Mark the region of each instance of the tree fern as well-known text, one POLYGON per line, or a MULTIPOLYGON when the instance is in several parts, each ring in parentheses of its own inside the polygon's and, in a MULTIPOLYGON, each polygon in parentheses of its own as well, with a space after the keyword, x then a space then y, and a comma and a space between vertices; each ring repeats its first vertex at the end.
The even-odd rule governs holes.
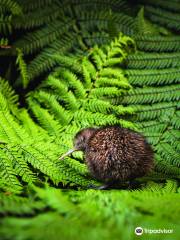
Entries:
POLYGON ((14 15, 18 15, 22 13, 22 11, 21 7, 19 3, 16 2, 18 1, 8 0, 1 0, 0 3, 1 7, 3 11, 9 11, 14 15))
POLYGON ((17 29, 31 29, 35 27, 43 26, 43 24, 49 23, 52 21, 57 19, 57 17, 61 16, 62 18, 63 13, 62 9, 60 12, 60 9, 57 4, 53 3, 53 1, 50 1, 48 2, 53 4, 49 5, 47 0, 45 3, 39 1, 37 4, 39 4, 39 6, 37 7, 35 7, 35 2, 29 1, 27 5, 23 4, 23 11, 27 11, 27 14, 24 15, 20 17, 16 17, 14 23, 13 22, 13 27, 17 29), (31 9, 28 9, 28 10, 24 8, 28 8, 29 2, 32 2, 34 5, 34 10, 41 9, 41 11, 39 11, 39 15, 38 16, 36 11, 29 11, 31 9), (42 4, 43 8, 42 7, 40 8, 40 4, 42 4))
MULTIPOLYGON (((173 113, 177 106, 177 103, 175 102, 162 102, 160 103, 155 103, 152 105, 135 105, 137 116, 138 114, 137 119, 141 121, 145 120, 149 120, 155 119, 163 114, 163 112, 167 112, 166 113, 169 111, 171 113, 173 113)), ((132 108, 134 107, 132 106, 131 106, 132 108)))
MULTIPOLYGON (((103 6, 102 13, 94 11, 82 11, 84 3, 80 1, 75 4, 73 12, 70 6, 68 8, 69 1, 65 4, 51 1, 47 2, 40 1, 36 4, 31 1, 26 7, 20 0, 23 10, 27 11, 26 15, 16 18, 13 22, 13 28, 32 28, 32 32, 27 34, 22 38, 16 41, 13 45, 13 47, 21 49, 25 55, 27 54, 38 53, 42 48, 42 53, 36 56, 28 68, 29 78, 32 79, 48 69, 52 69, 55 65, 55 61, 51 57, 47 57, 46 52, 52 53, 54 48, 56 52, 62 52, 66 45, 67 47, 67 41, 64 42, 64 38, 71 40, 71 45, 76 51, 80 48, 87 49, 95 44, 103 44, 108 42, 121 31, 127 32, 128 31, 132 33, 133 23, 132 17, 121 13, 116 13, 112 14, 110 10, 106 10, 107 6, 101 2, 97 6, 103 6), (44 4, 44 12, 42 12, 42 19, 39 15, 39 7, 44 4), (52 12, 47 18, 44 17, 46 12, 52 12), (97 30, 91 34, 91 28, 96 28, 97 30), (112 24, 116 30, 112 34, 112 24), (102 38, 104 34, 106 34, 106 39, 102 38), (30 12, 32 8, 35 12, 30 12), (57 9, 54 13, 55 8, 57 9)), ((109 3, 109 6, 112 7, 118 3, 109 3)), ((96 7, 89 2, 85 4, 90 4, 92 8, 96 7)), ((124 3, 120 1, 118 4, 123 5, 124 3)))
POLYGON ((167 86, 156 88, 157 87, 138 88, 135 90, 131 90, 133 91, 129 92, 129 96, 128 96, 123 99, 123 103, 133 103, 131 104, 138 103, 152 103, 166 101, 174 101, 172 100, 178 101, 179 97, 179 93, 180 89, 178 86, 179 85, 169 85, 171 86, 167 86))
POLYGON ((46 25, 43 29, 37 30, 32 34, 28 33, 24 38, 16 42, 14 46, 21 49, 25 54, 31 54, 41 49, 45 46, 46 46, 55 40, 61 35, 62 35, 72 26, 73 22, 71 19, 67 19, 62 22, 63 21, 56 20, 56 22, 50 23, 46 25))
MULTIPOLYGON (((115 106, 111 106, 106 98, 114 98, 117 96, 121 95, 130 88, 130 86, 120 70, 113 68, 113 64, 116 65, 118 58, 119 63, 123 61, 127 54, 123 47, 129 44, 133 44, 130 38, 120 36, 118 40, 117 38, 110 46, 99 49, 96 47, 88 55, 89 61, 86 56, 82 61, 82 67, 78 67, 78 64, 73 63, 70 58, 65 65, 65 61, 60 60, 60 65, 66 66, 82 75, 80 78, 74 73, 66 69, 62 68, 57 69, 53 76, 50 75, 47 80, 42 86, 43 91, 39 91, 32 96, 42 104, 47 106, 49 110, 60 123, 62 125, 73 120, 77 125, 88 126, 89 124, 98 125, 103 125, 109 123, 118 123, 128 126, 132 125, 124 120, 120 120, 112 113, 114 113, 118 116, 121 114, 132 113, 132 109, 115 106), (112 81, 119 82, 116 87, 107 87, 109 86, 101 87, 93 87, 93 83, 96 86, 96 81, 98 81, 99 76, 106 77, 111 76, 112 81), (104 106, 109 104, 109 110, 111 107, 111 114, 108 116, 99 108, 95 102, 96 99, 102 99, 104 106), (93 113, 87 110, 94 109, 92 108, 100 109, 99 112, 93 113), (49 86, 54 90, 47 93, 49 86), (86 66, 91 67, 89 74, 86 66), (65 108, 61 106, 61 104, 65 104, 65 108), (87 99, 89 99, 88 104, 88 109, 87 106, 87 99), (60 106, 57 105, 59 101, 60 106), (91 108, 91 103, 93 104, 91 108), (60 120, 65 119, 67 120, 60 120)), ((50 131, 51 124, 49 123, 43 126, 50 131)), ((47 122, 43 116, 42 121, 47 122)), ((57 56, 55 56, 56 60, 57 56)), ((58 131, 54 131, 54 133, 58 131)))
POLYGON ((152 21, 155 22, 159 23, 161 25, 165 25, 166 27, 177 31, 180 30, 180 23, 179 25, 180 18, 180 14, 172 13, 168 11, 161 9, 150 6, 146 6, 145 11, 146 9, 147 14, 152 21))
MULTIPOLYGON (((156 162, 155 167, 155 171, 165 174, 169 176, 179 177, 178 173, 179 169, 178 151, 178 141, 179 128, 177 122, 176 112, 178 112, 179 91, 176 87, 179 85, 165 85, 165 83, 163 87, 158 86, 160 82, 158 78, 150 83, 157 87, 152 88, 148 87, 149 81, 140 83, 140 81, 134 82, 135 90, 131 90, 131 94, 123 99, 124 103, 129 104, 136 109, 136 115, 134 119, 138 128, 141 129, 144 134, 148 139, 148 140, 154 147, 155 152, 157 152, 157 155, 155 155, 156 162), (138 92, 138 96, 136 97, 133 96, 133 91, 138 92), (166 93, 166 98, 163 97, 163 92, 166 93)), ((175 82, 172 75, 171 81, 175 82)), ((145 70, 139 70, 139 72, 143 71, 145 70)))
POLYGON ((179 178, 180 172, 179 173, 179 168, 171 164, 169 164, 166 162, 165 164, 162 158, 160 156, 156 155, 156 161, 155 170, 159 173, 164 173, 167 178, 167 176, 171 178, 173 177, 175 178, 179 178))
POLYGON ((180 66, 179 62, 180 57, 180 53, 179 52, 171 53, 150 53, 142 52, 138 52, 135 54, 129 55, 127 58, 127 67, 131 69, 131 68, 136 69, 154 69, 173 68, 178 67, 180 66))
POLYGON ((22 14, 22 9, 20 5, 15 1, 11 0, 1 0, 0 3, 0 34, 1 32, 0 42, 1 48, 4 47, 9 48, 11 47, 7 46, 8 44, 8 40, 7 36, 11 33, 12 33, 12 24, 14 17, 19 15, 20 17, 22 14))
POLYGON ((16 116, 18 119, 20 124, 24 126, 23 127, 27 133, 28 133, 30 137, 38 137, 38 139, 42 139, 42 140, 47 138, 48 137, 47 132, 34 122, 30 115, 30 114, 26 109, 22 109, 18 112, 20 113, 16 116))
MULTIPOLYGON (((77 65, 70 57, 63 59, 55 55, 52 55, 60 65, 35 92, 28 94, 27 102, 29 106, 30 112, 36 119, 41 128, 29 117, 27 111, 23 110, 17 110, 12 117, 7 106, 1 112, 0 138, 3 144, 5 144, 4 150, 8 158, 13 162, 10 176, 17 175, 22 181, 27 183, 36 182, 44 173, 55 184, 64 184, 77 185, 84 187, 93 182, 87 175, 87 170, 84 164, 71 160, 64 162, 59 162, 58 155, 62 154, 66 149, 72 145, 72 137, 80 128, 90 125, 101 125, 118 123, 126 127, 134 128, 134 125, 123 119, 118 119, 121 115, 134 113, 132 108, 119 105, 112 106, 107 98, 115 98, 120 93, 127 91, 130 87, 126 79, 123 75, 123 72, 113 67, 122 62, 128 53, 128 46, 132 47, 133 42, 130 38, 121 35, 109 46, 101 49, 97 47, 81 60, 79 59, 77 65), (111 79, 120 82, 116 87, 101 86, 97 87, 95 83, 99 76, 107 76, 111 75, 111 79), (95 100, 100 99, 104 103, 104 107, 99 108, 95 100), (91 66, 89 78, 87 82, 87 66, 91 66), (108 105, 109 111, 109 116, 106 111, 108 105), (99 62, 96 61, 98 56, 99 62), (66 127, 70 124, 69 129, 66 127)), ((7 86, 2 92, 3 96, 8 96, 10 103, 15 99, 7 86)), ((81 160, 82 156, 75 155, 81 160)), ((5 105, 7 104, 4 97, 5 105)))
POLYGON ((176 52, 180 50, 179 41, 180 41, 180 37, 178 36, 168 36, 164 37, 160 36, 135 36, 135 39, 137 43, 137 45, 140 50, 147 51, 164 52, 176 52))
POLYGON ((168 68, 160 70, 154 69, 142 69, 138 70, 130 69, 126 71, 126 73, 128 77, 130 83, 138 86, 148 85, 146 86, 157 85, 161 85, 175 83, 179 83, 180 68, 179 67, 177 68, 168 68))
POLYGON ((18 103, 18 97, 14 90, 9 84, 7 80, 1 78, 0 81, 0 90, 2 94, 3 94, 6 99, 6 100, 8 103, 10 109, 13 105, 13 108, 16 108, 18 104, 17 101, 18 103))
POLYGON ((80 24, 82 29, 86 29, 90 30, 94 28, 95 26, 99 29, 97 30, 102 30, 106 29, 110 31, 109 26, 110 23, 114 25, 117 30, 125 32, 126 34, 131 33, 133 33, 133 20, 130 16, 123 14, 119 13, 115 13, 112 15, 111 11, 106 11, 104 10, 98 13, 99 12, 87 11, 79 12, 79 10, 77 7, 77 19, 80 24))
POLYGON ((0 20, 0 32, 5 34, 6 35, 11 32, 12 32, 11 22, 12 18, 11 14, 10 16, 5 16, 1 15, 0 20))
POLYGON ((26 3, 22 0, 18 0, 18 1, 21 5, 23 9, 24 13, 25 12, 37 9, 38 8, 43 8, 41 7, 46 6, 52 3, 54 0, 39 0, 36 2, 35 2, 32 0, 28 1, 28 3, 26 3))
MULTIPOLYGON (((0 88, 0 191, 0 207, 1 219, 0 238, 5 239, 72 239, 118 239, 127 240, 134 239, 134 229, 138 226, 155 229, 170 228, 174 230, 172 235, 159 234, 159 239, 169 238, 178 239, 179 223, 179 133, 179 43, 178 28, 179 6, 177 0, 172 0, 171 5, 167 0, 147 1, 140 0, 137 4, 131 1, 117 0, 86 0, 61 1, 51 0, 24 1, 0 0, 0 21, 1 43, 0 54, 2 62, 0 88), (83 127, 107 125, 116 124, 141 132, 152 146, 155 158, 154 170, 147 176, 136 180, 129 191, 125 183, 120 189, 104 191, 86 190, 93 185, 100 185, 89 174, 81 152, 74 153, 64 161, 59 161, 58 157, 72 147, 75 134, 83 127), (119 35, 120 31, 132 37, 119 35), (18 54, 18 62, 15 66, 15 58, 18 54)), ((143 234, 146 239, 151 236, 143 234)))
POLYGON ((142 7, 138 13, 136 19, 135 30, 136 28, 136 36, 139 32, 140 35, 159 35, 159 31, 153 26, 151 22, 146 19, 145 20, 144 13, 144 7, 142 7))
MULTIPOLYGON (((176 219, 179 213, 178 206, 179 197, 176 193, 177 185, 175 181, 170 180, 161 185, 151 181, 143 191, 110 191, 102 192, 91 190, 85 192, 83 191, 71 191, 65 192, 45 186, 47 187, 45 189, 35 188, 37 204, 40 203, 38 207, 40 210, 44 204, 49 207, 49 211, 45 213, 41 213, 34 217, 24 217, 18 219, 14 216, 7 217, 3 222, 0 232, 1 236, 8 236, 10 239, 13 236, 21 237, 22 239, 33 238, 36 236, 36 239, 57 239, 57 235, 65 238, 72 239, 78 234, 80 239, 96 239, 96 234, 100 237, 107 239, 110 237, 117 239, 121 236, 122 239, 131 239, 134 235, 134 225, 135 227, 138 220, 143 228, 147 228, 150 222, 153 228, 157 227, 162 228, 162 225, 168 229, 172 228, 178 231, 178 226, 176 219), (88 232, 88 237, 84 234, 84 230, 78 233, 80 226, 88 232), (48 231, 42 231, 45 224, 48 224, 48 231), (114 230, 109 232, 113 223, 114 230), (172 212, 170 219, 167 213, 172 212), (98 221, 99 223, 94 230, 94 226, 98 221), (172 200, 176 203, 174 204, 170 204, 172 200), (159 206, 158 202, 162 202, 163 204, 159 206), (73 228, 68 227, 73 223, 73 228), (127 226, 127 220, 130 225, 131 226, 127 226), (103 223, 99 222, 103 219, 103 223), (159 219, 161 220, 161 224, 159 223, 159 219), (11 231, 7 230, 11 227, 11 231), (60 223, 61 228, 58 227, 60 223)), ((35 202, 33 202, 31 206, 35 209, 35 202)), ((30 207, 29 211, 32 215, 32 211, 30 207)))
POLYGON ((45 203, 44 205, 42 201, 34 201, 33 198, 30 202, 28 198, 14 195, 8 195, 8 192, 7 195, 1 193, 0 197, 0 201, 1 205, 0 210, 1 214, 6 214, 7 212, 13 215, 15 215, 20 214, 18 215, 28 214, 33 216, 35 213, 37 211, 45 208, 45 203))
MULTIPOLYGON (((57 145, 51 144, 51 151, 49 151, 50 143, 47 144, 47 148, 45 148, 45 142, 43 141, 42 130, 40 130, 41 136, 39 134, 35 134, 34 138, 30 137, 30 136, 13 118, 7 111, 0 111, 1 118, 0 131, 1 148, 2 146, 1 155, 2 160, 1 171, 1 177, 5 180, 11 183, 11 186, 15 186, 13 191, 19 191, 20 187, 20 182, 16 179, 16 175, 22 178, 22 181, 29 182, 35 182, 37 178, 34 174, 30 169, 29 164, 31 164, 34 169, 38 169, 43 173, 47 175, 56 183, 60 182, 66 183, 70 181, 74 181, 78 184, 83 185, 88 185, 88 180, 85 180, 85 178, 79 174, 75 174, 75 172, 69 168, 69 175, 68 175, 68 171, 64 171, 64 176, 60 173, 62 168, 62 172, 67 168, 61 164, 60 165, 52 162, 56 159, 58 162, 58 155, 47 155, 47 152, 51 152, 54 147, 54 153, 59 151, 57 145), (44 145, 44 150, 40 152, 40 146, 44 145), (36 143, 38 137, 40 141, 38 146, 36 143), (67 176, 72 176, 70 178, 67 176)), ((33 130, 40 129, 34 127, 33 130)), ((44 139, 48 135, 44 134, 44 139)), ((6 189, 9 189, 8 185, 6 189)), ((4 187, 7 185, 5 183, 4 187)))
POLYGON ((89 181, 79 174, 74 172, 71 168, 67 168, 64 162, 59 163, 58 156, 59 149, 58 145, 48 142, 46 146, 44 142, 40 136, 39 141, 41 142, 37 143, 37 134, 35 139, 29 137, 27 133, 26 133, 6 114, 1 113, 1 119, 0 138, 3 151, 1 154, 2 161, 1 172, 3 179, 8 179, 14 187, 14 191, 17 189, 16 184, 18 187, 18 181, 15 176, 16 175, 22 177, 22 180, 29 183, 36 181, 36 177, 29 168, 29 164, 33 166, 33 168, 39 170, 50 177, 50 179, 56 183, 63 182, 61 183, 66 184, 69 182, 75 183, 83 186, 87 185, 89 181), (5 144, 13 140, 13 144, 5 144), (43 150, 40 150, 42 145, 43 143, 43 150), (7 125, 11 123, 11 128, 7 125), (21 139, 22 134, 25 138, 21 139), (54 152, 52 155, 52 151, 54 152), (8 136, 5 135, 8 134, 8 136))
POLYGON ((29 78, 31 80, 35 78, 41 74, 45 72, 54 68, 57 64, 57 60, 54 58, 52 58, 53 53, 57 54, 57 52, 60 54, 64 53, 71 49, 74 42, 74 36, 72 33, 71 36, 67 35, 64 34, 61 38, 61 42, 57 41, 55 41, 48 47, 44 49, 29 63, 27 67, 29 78))
POLYGON ((22 84, 23 84, 23 88, 26 88, 28 84, 29 80, 27 72, 27 68, 26 63, 25 63, 23 58, 23 54, 21 50, 17 48, 17 54, 18 52, 17 57, 16 64, 20 65, 19 66, 19 69, 21 74, 22 84))
MULTIPOLYGON (((16 172, 13 168, 12 160, 11 159, 6 157, 6 147, 3 147, 1 143, 1 154, 0 152, 1 166, 0 164, 1 173, 0 175, 3 182, 8 182, 8 185, 9 183, 11 187, 11 191, 18 193, 18 192, 22 190, 22 187, 19 181, 18 181, 16 172)), ((4 185, 6 185, 5 183, 4 185)))
POLYGON ((146 0, 141 0, 142 3, 146 3, 145 2, 154 6, 157 6, 162 8, 165 9, 175 12, 179 12, 180 11, 180 7, 178 3, 178 1, 175 1, 177 0, 171 2, 171 4, 168 4, 170 3, 166 0, 165 1, 163 0, 157 0, 159 1, 152 0, 144 1, 146 0))

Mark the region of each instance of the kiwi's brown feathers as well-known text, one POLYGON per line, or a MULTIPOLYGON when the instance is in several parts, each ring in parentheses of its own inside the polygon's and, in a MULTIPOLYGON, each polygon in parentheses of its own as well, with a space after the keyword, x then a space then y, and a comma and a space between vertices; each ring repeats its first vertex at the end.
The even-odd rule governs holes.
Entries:
POLYGON ((81 130, 75 137, 74 142, 75 148, 84 151, 85 156, 85 160, 91 173, 93 177, 105 183, 122 182, 133 180, 134 178, 141 177, 149 173, 153 167, 153 151, 151 147, 147 142, 145 138, 140 134, 134 131, 116 126, 108 126, 97 129, 95 128, 89 128, 81 130))

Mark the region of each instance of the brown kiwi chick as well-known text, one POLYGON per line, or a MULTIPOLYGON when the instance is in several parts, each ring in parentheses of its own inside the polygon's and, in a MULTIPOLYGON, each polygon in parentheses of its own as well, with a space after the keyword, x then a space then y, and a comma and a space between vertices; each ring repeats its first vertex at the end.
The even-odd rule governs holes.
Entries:
POLYGON ((74 149, 69 151, 67 154, 63 155, 60 159, 62 159, 74 151, 83 151, 85 155, 85 160, 92 176, 96 179, 106 184, 100 188, 102 189, 109 185, 131 181, 136 178, 142 177, 147 174, 152 170, 153 166, 153 151, 151 147, 143 136, 135 131, 124 128, 117 126, 105 126, 107 127, 95 128, 87 128, 82 130, 77 133, 74 139, 74 149))

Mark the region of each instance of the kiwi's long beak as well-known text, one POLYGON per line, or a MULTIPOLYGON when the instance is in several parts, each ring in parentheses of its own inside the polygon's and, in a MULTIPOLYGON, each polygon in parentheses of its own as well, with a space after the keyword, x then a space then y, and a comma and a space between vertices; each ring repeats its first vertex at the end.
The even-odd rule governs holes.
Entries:
POLYGON ((71 149, 68 151, 59 158, 59 160, 62 160, 67 156, 71 154, 75 151, 77 151, 77 149, 71 149))

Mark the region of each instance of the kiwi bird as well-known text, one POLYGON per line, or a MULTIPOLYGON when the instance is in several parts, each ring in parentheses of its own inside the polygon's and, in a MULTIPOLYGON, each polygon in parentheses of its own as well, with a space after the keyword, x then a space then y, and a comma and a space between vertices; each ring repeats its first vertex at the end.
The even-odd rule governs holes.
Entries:
POLYGON ((144 136, 137 132, 118 126, 104 126, 106 127, 94 128, 88 128, 80 130, 76 135, 74 139, 74 148, 63 155, 60 159, 62 159, 68 155, 75 151, 83 151, 87 165, 92 176, 96 179, 106 184, 106 186, 124 182, 131 181, 136 178, 142 177, 147 174, 152 170, 153 166, 153 151, 150 145, 146 140, 144 136))

